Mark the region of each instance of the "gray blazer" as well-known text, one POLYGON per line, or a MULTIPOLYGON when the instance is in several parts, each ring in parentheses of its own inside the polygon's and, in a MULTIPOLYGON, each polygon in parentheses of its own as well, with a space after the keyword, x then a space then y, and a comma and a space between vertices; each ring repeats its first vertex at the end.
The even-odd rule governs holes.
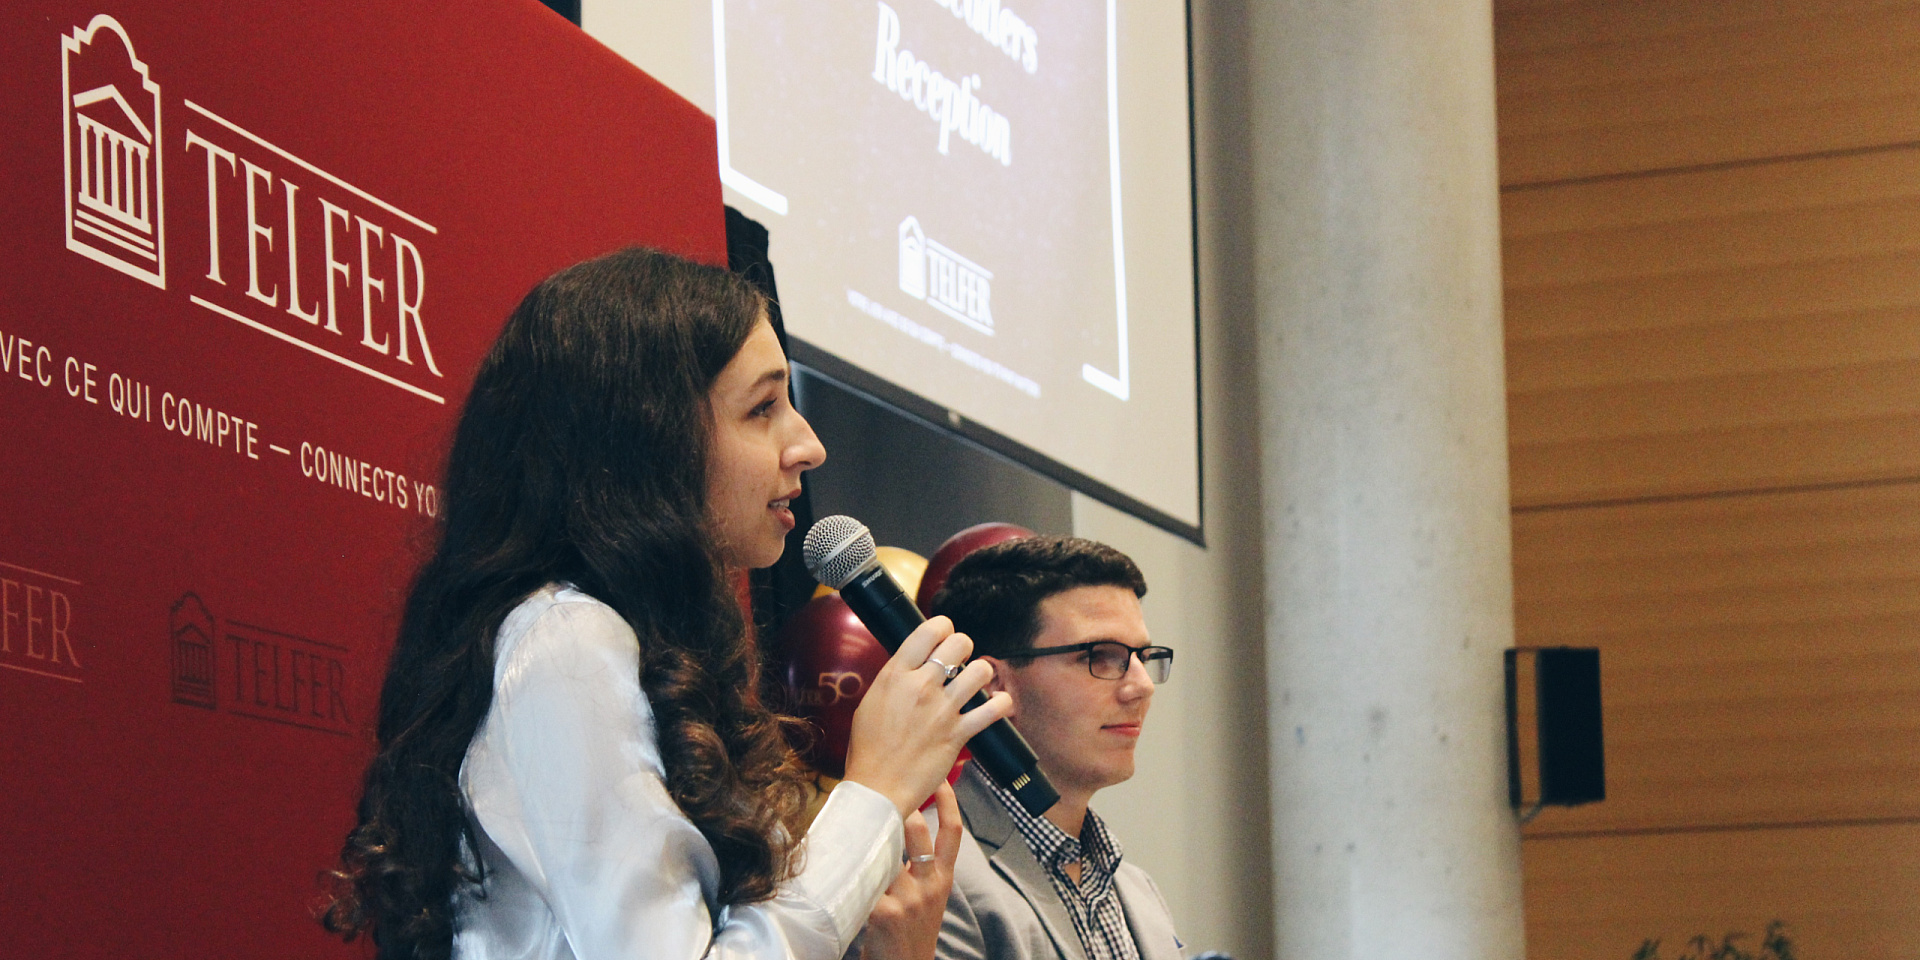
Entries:
MULTIPOLYGON (((963 817, 974 842, 962 841, 937 952, 938 960, 1088 960, 1071 919, 1048 876, 976 765, 970 764, 955 787, 963 817)), ((1123 860, 1115 876, 1115 886, 1142 960, 1182 960, 1184 954, 1165 901, 1146 871, 1123 860)))

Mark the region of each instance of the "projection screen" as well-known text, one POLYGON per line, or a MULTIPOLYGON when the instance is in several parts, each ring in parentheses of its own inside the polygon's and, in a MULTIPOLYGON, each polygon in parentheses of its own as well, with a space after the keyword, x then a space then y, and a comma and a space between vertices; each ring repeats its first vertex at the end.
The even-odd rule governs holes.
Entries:
POLYGON ((1173 0, 711 0, 714 98, 721 176, 731 203, 767 226, 794 359, 1174 532, 1201 540, 1189 85, 1185 5, 1173 0))

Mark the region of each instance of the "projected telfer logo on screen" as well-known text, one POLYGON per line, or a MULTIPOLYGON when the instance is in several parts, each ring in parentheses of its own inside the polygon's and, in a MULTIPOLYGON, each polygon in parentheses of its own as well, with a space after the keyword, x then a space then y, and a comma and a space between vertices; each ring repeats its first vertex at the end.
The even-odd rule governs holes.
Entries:
POLYGON ((992 273, 942 245, 926 238, 916 219, 910 216, 899 224, 899 287, 901 291, 931 306, 964 324, 989 336, 993 335, 993 321, 990 305, 992 273))
MULTIPOLYGON (((828 5, 791 0, 715 0, 716 115, 723 183, 769 228, 788 329, 799 340, 1171 516, 1198 525, 1198 491, 1190 301, 1147 320, 1179 327, 1171 339, 1185 347, 1142 354, 1172 370, 1132 370, 1122 207, 1118 3, 1009 3, 1002 0, 884 0, 828 5), (1155 457, 1139 457, 1141 438, 1160 443, 1155 457)), ((1187 193, 1185 182, 1154 186, 1187 193)), ((1184 143, 1185 115, 1173 119, 1184 143)))

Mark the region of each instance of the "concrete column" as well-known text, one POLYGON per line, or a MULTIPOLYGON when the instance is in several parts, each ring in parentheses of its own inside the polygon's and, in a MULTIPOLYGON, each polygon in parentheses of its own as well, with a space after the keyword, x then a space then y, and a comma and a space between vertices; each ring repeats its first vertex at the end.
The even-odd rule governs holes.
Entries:
POLYGON ((1501 658, 1513 635, 1491 15, 1489 0, 1251 0, 1247 6, 1258 312, 1276 941, 1279 960, 1506 960, 1524 955, 1518 832, 1506 803, 1501 658))

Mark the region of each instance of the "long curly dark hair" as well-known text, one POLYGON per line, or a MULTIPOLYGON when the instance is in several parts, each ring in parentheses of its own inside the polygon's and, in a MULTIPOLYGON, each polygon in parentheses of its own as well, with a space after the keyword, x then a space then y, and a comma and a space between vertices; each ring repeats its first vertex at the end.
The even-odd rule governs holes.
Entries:
POLYGON ((378 750, 366 773, 357 826, 347 837, 320 922, 348 939, 370 931, 381 957, 438 960, 451 953, 455 895, 486 875, 457 773, 492 700, 496 632, 506 615, 530 593, 551 582, 567 581, 617 611, 639 636, 642 686, 654 711, 670 794, 718 854, 723 903, 765 900, 791 872, 795 841, 785 828, 803 806, 804 790, 779 717, 760 703, 758 662, 704 511, 709 388, 765 313, 761 294, 732 274, 650 250, 629 249, 567 268, 539 284, 517 307, 481 367, 459 422, 446 467, 443 524, 436 550, 412 586, 382 692, 377 728, 378 750))

